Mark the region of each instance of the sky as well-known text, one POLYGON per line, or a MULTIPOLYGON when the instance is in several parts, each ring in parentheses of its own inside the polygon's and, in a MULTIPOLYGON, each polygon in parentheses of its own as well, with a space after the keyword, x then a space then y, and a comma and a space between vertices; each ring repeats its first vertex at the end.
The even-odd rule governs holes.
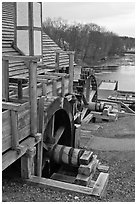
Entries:
POLYGON ((70 23, 76 22, 85 23, 94 23, 100 26, 102 26, 106 28, 106 30, 111 31, 121 36, 124 36, 135 37, 135 2, 130 1, 132 2, 43 2, 43 20, 47 18, 48 17, 52 18, 56 18, 60 17, 66 20, 70 23))

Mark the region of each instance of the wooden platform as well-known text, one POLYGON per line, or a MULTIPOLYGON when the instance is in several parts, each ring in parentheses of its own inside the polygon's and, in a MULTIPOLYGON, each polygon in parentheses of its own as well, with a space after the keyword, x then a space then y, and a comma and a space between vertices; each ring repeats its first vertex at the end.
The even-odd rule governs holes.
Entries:
POLYGON ((100 89, 103 90, 116 90, 117 88, 117 81, 111 82, 113 81, 101 81, 100 85, 98 87, 99 91, 100 89))

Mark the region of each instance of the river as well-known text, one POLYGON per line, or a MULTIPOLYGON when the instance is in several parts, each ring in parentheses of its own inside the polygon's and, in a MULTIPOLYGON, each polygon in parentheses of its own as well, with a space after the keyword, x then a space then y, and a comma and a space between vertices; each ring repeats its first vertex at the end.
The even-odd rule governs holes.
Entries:
POLYGON ((101 80, 113 80, 111 81, 117 80, 119 84, 118 89, 118 90, 131 91, 135 91, 135 55, 133 54, 126 54, 125 56, 121 57, 114 58, 104 63, 100 66, 94 69, 95 70, 95 74, 96 78, 100 81, 101 80))

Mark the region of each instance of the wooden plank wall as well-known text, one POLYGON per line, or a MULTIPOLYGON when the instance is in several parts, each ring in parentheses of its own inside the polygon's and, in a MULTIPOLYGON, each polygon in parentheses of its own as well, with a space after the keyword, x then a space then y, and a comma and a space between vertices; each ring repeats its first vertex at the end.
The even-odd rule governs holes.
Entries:
MULTIPOLYGON (((6 110, 2 112, 2 152, 3 152, 10 148, 12 144, 12 138, 11 121, 11 114, 9 110, 6 110)), ((24 110, 19 112, 18 115, 18 125, 19 137, 19 141, 20 141, 29 135, 30 135, 30 109, 28 108, 26 108, 25 112, 24 110)))
MULTIPOLYGON (((15 13, 14 8, 14 2, 2 2, 2 55, 17 56, 21 55, 12 47, 12 44, 14 40, 14 17, 15 13)), ((19 61, 13 62, 15 61, 10 61, 9 64, 9 76, 19 76, 17 75, 28 73, 28 70, 26 66, 23 61, 19 61)))

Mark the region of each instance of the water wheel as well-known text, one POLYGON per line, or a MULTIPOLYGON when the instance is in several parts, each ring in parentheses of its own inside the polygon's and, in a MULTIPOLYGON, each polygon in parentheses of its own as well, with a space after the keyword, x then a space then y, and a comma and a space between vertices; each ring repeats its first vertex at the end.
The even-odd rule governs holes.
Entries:
POLYGON ((73 130, 74 130, 73 127, 74 126, 70 103, 69 103, 65 97, 62 102, 60 98, 55 99, 57 100, 52 101, 50 105, 48 105, 48 107, 45 113, 45 128, 43 138, 43 165, 42 165, 44 177, 48 177, 44 174, 49 174, 49 168, 50 170, 51 174, 58 169, 60 165, 55 164, 54 161, 51 161, 51 155, 52 150, 56 144, 72 147, 74 143, 73 130))

